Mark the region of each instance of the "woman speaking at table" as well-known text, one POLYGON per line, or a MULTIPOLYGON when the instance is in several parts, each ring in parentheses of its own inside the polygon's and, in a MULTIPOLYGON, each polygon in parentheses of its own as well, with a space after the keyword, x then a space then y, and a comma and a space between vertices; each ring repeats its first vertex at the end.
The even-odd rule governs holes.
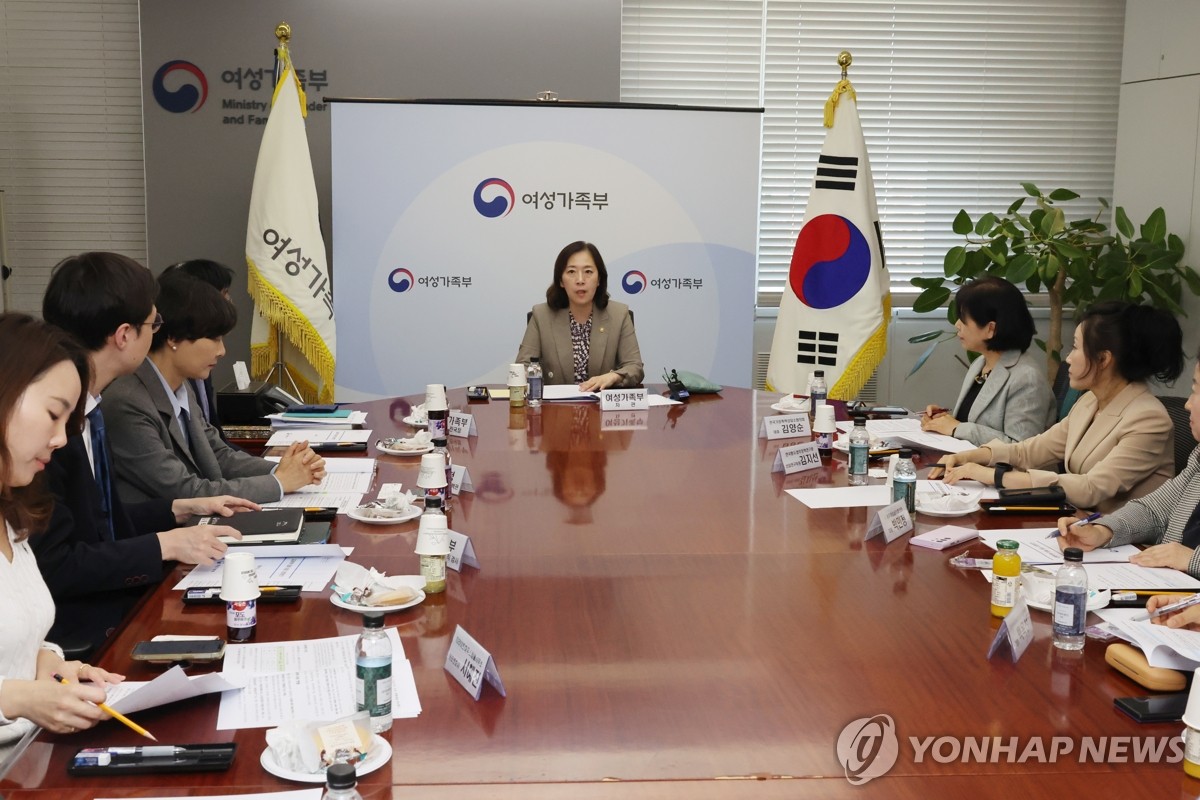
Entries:
POLYGON ((228 494, 258 502, 278 501, 283 494, 320 481, 324 474, 324 461, 303 442, 290 446, 277 464, 228 446, 202 414, 190 381, 205 379, 225 352, 223 338, 236 323, 236 310, 215 287, 177 270, 160 276, 156 305, 164 325, 154 334, 148 357, 134 373, 115 380, 105 392, 102 404, 121 499, 146 500, 161 497, 200 497, 228 494))
POLYGON ((928 405, 922 424, 922 429, 948 435, 980 445, 995 439, 1005 442, 1019 441, 1043 432, 1054 422, 1053 395, 1046 378, 1044 360, 1028 351, 1036 329, 1026 301, 1018 288, 1004 279, 988 276, 968 282, 956 293, 957 337, 965 350, 982 354, 969 367, 953 411, 928 405))
POLYGON ((121 682, 123 677, 77 661, 65 662, 60 649, 44 641, 55 616, 55 607, 26 538, 46 525, 53 505, 42 475, 53 451, 66 444, 68 428, 76 432, 82 425, 81 389, 88 384, 88 355, 63 332, 23 314, 0 314, 0 518, 5 532, 0 541, 0 602, 6 613, 0 616, 0 742, 16 740, 36 725, 61 734, 91 727, 107 715, 94 704, 105 702, 104 684, 121 682), (97 685, 79 684, 81 677, 97 685), (63 684, 53 677, 63 675, 63 684))
POLYGON ((644 371, 632 317, 626 305, 610 300, 607 289, 608 275, 603 259, 595 245, 580 240, 565 246, 556 259, 552 282, 546 292, 547 302, 534 307, 515 361, 527 364, 534 356, 541 360, 546 384, 578 384, 582 392, 640 385, 644 371))
POLYGON ((1042 434, 1014 444, 993 441, 983 447, 944 457, 939 463, 945 467, 947 483, 969 478, 1008 489, 1059 485, 1072 505, 1109 512, 1128 500, 1149 494, 1173 475, 1172 422, 1161 402, 1152 394, 1146 381, 1153 376, 1163 381, 1175 380, 1183 369, 1182 332, 1173 316, 1162 310, 1121 302, 1102 302, 1088 308, 1075 330, 1073 348, 1067 358, 1071 388, 1084 392, 1066 418, 1042 434))

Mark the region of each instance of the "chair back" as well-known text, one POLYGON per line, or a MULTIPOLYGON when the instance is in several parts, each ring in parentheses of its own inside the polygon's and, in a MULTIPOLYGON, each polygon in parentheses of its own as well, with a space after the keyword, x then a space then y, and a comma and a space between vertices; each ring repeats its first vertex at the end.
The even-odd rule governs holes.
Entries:
POLYGON ((1174 396, 1160 396, 1159 399, 1163 404, 1172 420, 1174 431, 1174 451, 1175 473, 1179 474, 1183 469, 1191 452, 1198 445, 1192 434, 1189 413, 1184 407, 1187 398, 1174 396))

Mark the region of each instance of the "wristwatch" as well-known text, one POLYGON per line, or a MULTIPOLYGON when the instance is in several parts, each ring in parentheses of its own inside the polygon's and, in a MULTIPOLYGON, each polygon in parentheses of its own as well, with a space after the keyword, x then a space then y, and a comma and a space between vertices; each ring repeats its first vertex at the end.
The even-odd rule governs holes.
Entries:
POLYGON ((1012 464, 1004 462, 999 462, 994 465, 994 483, 996 488, 1000 489, 1004 488, 1003 482, 1005 474, 1013 470, 1012 464))

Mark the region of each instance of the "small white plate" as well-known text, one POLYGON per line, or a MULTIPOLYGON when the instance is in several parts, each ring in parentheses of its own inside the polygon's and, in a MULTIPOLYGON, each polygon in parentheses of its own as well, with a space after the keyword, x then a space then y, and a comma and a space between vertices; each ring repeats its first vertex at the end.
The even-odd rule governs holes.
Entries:
POLYGON ((379 525, 388 525, 401 523, 415 519, 423 513, 421 509, 411 504, 408 509, 401 515, 394 517, 375 517, 367 516, 359 512, 358 508, 351 509, 347 515, 352 519, 366 524, 379 525))
MULTIPOLYGON (((289 770, 279 765, 271 748, 267 746, 260 758, 260 764, 267 772, 282 779, 308 783, 326 783, 325 769, 311 774, 289 770)), ((356 774, 360 776, 373 772, 389 761, 392 755, 392 749, 387 740, 374 733, 371 750, 366 759, 355 764, 356 774)))
POLYGON ((426 428, 428 425, 428 419, 420 420, 410 415, 403 418, 403 422, 413 427, 420 428, 426 428))
MULTIPOLYGON (((1111 598, 1111 594, 1110 590, 1105 589, 1101 590, 1090 590, 1086 608, 1087 611, 1096 611, 1105 608, 1109 603, 1111 598)), ((1026 605, 1031 608, 1049 612, 1053 612, 1053 600, 1047 603, 1041 603, 1026 595, 1025 599, 1026 605)))
POLYGON ((337 607, 360 613, 367 612, 381 612, 385 613, 402 610, 418 605, 426 599, 426 593, 422 590, 418 590, 418 596, 414 599, 406 603, 394 605, 380 606, 367 606, 351 604, 344 601, 336 594, 330 594, 330 601, 337 607))
POLYGON ((778 412, 785 413, 808 413, 809 407, 807 399, 799 406, 786 406, 780 402, 771 405, 770 408, 778 412))
POLYGON ((917 512, 925 515, 937 517, 952 518, 965 516, 976 512, 980 510, 980 506, 977 502, 972 506, 964 510, 956 511, 932 510, 918 502, 915 507, 917 512))
POLYGON ((382 453, 395 456, 416 456, 431 452, 434 447, 431 442, 421 448, 413 449, 399 449, 389 448, 379 443, 376 444, 376 449, 382 453))

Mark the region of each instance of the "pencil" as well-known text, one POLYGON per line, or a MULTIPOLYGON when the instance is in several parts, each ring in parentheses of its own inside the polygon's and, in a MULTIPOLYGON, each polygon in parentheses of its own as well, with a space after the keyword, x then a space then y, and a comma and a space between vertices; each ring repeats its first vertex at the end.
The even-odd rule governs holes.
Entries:
MULTIPOLYGON (((157 742, 157 739, 145 729, 122 714, 113 709, 105 703, 98 703, 98 707, 105 712, 137 733, 145 737, 157 742)), ((64 677, 56 673, 52 677, 64 685, 69 683, 64 677)))

